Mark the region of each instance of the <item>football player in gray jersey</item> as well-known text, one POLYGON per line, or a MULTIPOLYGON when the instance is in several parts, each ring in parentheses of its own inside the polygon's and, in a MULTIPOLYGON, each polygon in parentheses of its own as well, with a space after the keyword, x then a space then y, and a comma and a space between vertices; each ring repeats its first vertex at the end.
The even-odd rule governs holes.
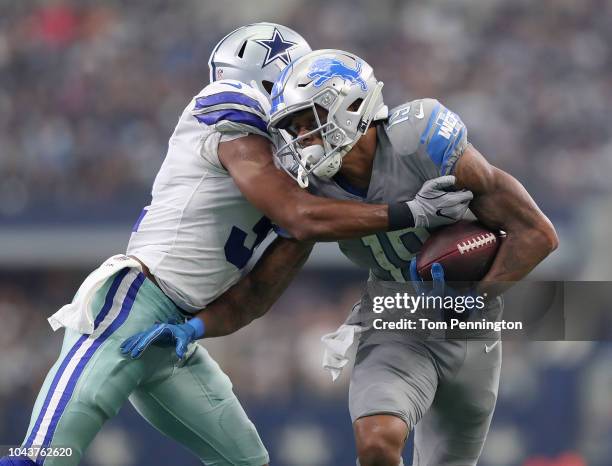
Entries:
MULTIPOLYGON (((507 234, 489 271, 477 287, 477 292, 501 293, 498 282, 513 282, 521 279, 557 247, 558 240, 553 226, 520 183, 509 174, 493 166, 468 142, 466 127, 458 116, 435 99, 418 99, 387 112, 381 93, 382 83, 375 78, 371 66, 353 54, 336 50, 314 51, 293 62, 283 71, 273 87, 270 126, 280 132, 286 143, 275 153, 279 162, 298 183, 316 194, 338 199, 357 200, 373 203, 389 203, 418 198, 423 185, 440 182, 439 176, 448 176, 458 189, 470 189, 474 195, 470 208, 479 221, 492 229, 503 229, 507 234)), ((414 466, 458 466, 475 465, 482 450, 496 401, 501 359, 501 344, 496 341, 418 341, 406 338, 380 339, 370 332, 360 340, 351 381, 349 400, 360 466, 402 464, 401 455, 409 432, 415 428, 414 466)), ((371 280, 407 281, 411 279, 410 264, 428 235, 432 217, 446 215, 444 206, 436 206, 435 211, 415 211, 415 227, 339 241, 340 248, 353 262, 370 270, 371 280)))

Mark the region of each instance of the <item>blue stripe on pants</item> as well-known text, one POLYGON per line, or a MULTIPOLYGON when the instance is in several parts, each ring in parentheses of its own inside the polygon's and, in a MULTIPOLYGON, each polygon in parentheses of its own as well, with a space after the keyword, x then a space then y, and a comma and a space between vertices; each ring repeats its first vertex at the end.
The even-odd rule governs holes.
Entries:
MULTIPOLYGON (((72 396, 77 383, 87 364, 100 346, 125 322, 134 303, 137 293, 145 278, 140 272, 130 285, 118 314, 110 325, 95 339, 91 345, 80 358, 73 370, 54 411, 41 446, 46 447, 50 445, 59 421, 72 396)), ((54 378, 38 418, 25 446, 31 446, 39 433, 43 421, 48 410, 54 393, 67 368, 79 350, 91 336, 83 334, 73 346, 64 359, 54 378)), ((107 317, 111 309, 119 287, 130 270, 127 268, 120 271, 114 279, 106 295, 104 304, 94 323, 94 328, 98 329, 100 325, 107 317)), ((43 465, 45 457, 39 457, 37 463, 43 465)))

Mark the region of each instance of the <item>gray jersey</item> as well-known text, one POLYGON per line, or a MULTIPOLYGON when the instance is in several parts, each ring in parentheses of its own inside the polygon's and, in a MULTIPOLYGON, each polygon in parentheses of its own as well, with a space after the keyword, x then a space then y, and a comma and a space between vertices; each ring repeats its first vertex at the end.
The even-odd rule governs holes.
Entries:
MULTIPOLYGON (((391 414, 404 420, 410 429, 415 431, 415 444, 412 464, 422 466, 476 465, 487 435, 497 396, 501 359, 501 345, 492 334, 491 340, 435 341, 420 341, 407 338, 401 333, 370 331, 361 336, 349 389, 349 407, 352 420, 379 414, 391 414)), ((378 126, 376 152, 368 193, 358 193, 338 177, 328 182, 315 180, 312 191, 325 196, 343 199, 364 199, 372 203, 390 203, 411 200, 427 180, 452 173, 459 158, 467 146, 467 130, 458 116, 433 99, 424 99, 411 102, 393 109, 388 119, 378 126)), ((429 232, 420 228, 377 234, 354 240, 344 240, 339 243, 344 254, 359 266, 369 268, 372 278, 382 280, 409 281, 409 261, 420 249, 429 232)), ((357 323, 361 317, 357 305, 346 322, 357 323)))
MULTIPOLYGON (((345 182, 340 174, 326 182, 311 176, 311 192, 318 195, 339 199, 362 200, 372 203, 393 203, 413 199, 425 181, 443 175, 451 174, 457 161, 467 146, 467 130, 459 117, 434 99, 422 99, 407 103, 392 110, 388 119, 377 127, 377 146, 368 193, 360 193, 345 182)), ((408 267, 411 259, 420 249, 429 232, 423 228, 411 228, 397 231, 377 234, 355 239, 339 241, 339 245, 343 253, 358 266, 368 268, 373 276, 382 280, 409 281, 408 267)))

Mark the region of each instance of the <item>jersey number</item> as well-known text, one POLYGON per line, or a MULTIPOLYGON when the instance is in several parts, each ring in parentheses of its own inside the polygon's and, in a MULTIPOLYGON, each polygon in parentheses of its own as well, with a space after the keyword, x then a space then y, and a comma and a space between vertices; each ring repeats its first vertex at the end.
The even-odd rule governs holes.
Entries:
POLYGON ((248 262, 252 256, 255 248, 263 241, 271 229, 272 225, 270 220, 264 216, 252 227, 252 232, 256 234, 256 238, 251 248, 245 246, 245 241, 248 235, 245 231, 235 226, 233 226, 224 248, 226 259, 229 263, 235 265, 238 269, 242 269, 248 262))
POLYGON ((410 281, 409 266, 410 261, 420 249, 422 245, 422 241, 413 230, 401 230, 393 232, 380 233, 362 238, 362 243, 369 248, 372 255, 379 267, 387 273, 390 279, 397 281, 410 281))

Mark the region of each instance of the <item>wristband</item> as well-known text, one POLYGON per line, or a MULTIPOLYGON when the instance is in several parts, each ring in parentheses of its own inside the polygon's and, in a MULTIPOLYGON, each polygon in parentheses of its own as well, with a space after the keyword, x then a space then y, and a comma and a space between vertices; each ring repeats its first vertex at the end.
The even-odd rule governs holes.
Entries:
POLYGON ((388 205, 388 231, 392 231, 407 228, 415 228, 415 220, 412 212, 407 202, 401 202, 388 205))
POLYGON ((193 337, 195 341, 196 340, 199 339, 203 337, 205 333, 205 327, 204 322, 200 319, 196 317, 194 317, 187 322, 187 325, 191 326, 195 331, 195 333, 193 337))

